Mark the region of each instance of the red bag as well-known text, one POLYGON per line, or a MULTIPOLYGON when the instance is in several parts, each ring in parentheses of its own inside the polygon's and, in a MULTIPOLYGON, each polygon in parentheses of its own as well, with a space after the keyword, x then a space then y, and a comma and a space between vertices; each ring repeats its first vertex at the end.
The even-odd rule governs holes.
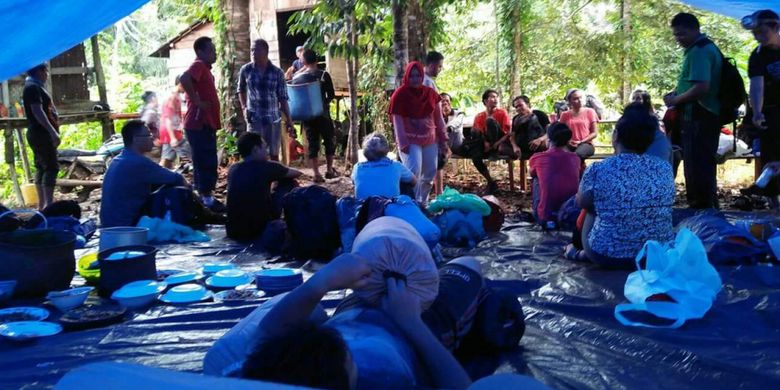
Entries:
POLYGON ((301 157, 304 153, 304 148, 302 144, 294 138, 290 138, 288 144, 288 152, 290 161, 296 160, 301 157))
POLYGON ((503 206, 499 200, 492 195, 491 195, 481 197, 490 207, 491 209, 491 214, 487 216, 483 217, 483 226, 486 232, 499 232, 504 222, 505 214, 503 206))

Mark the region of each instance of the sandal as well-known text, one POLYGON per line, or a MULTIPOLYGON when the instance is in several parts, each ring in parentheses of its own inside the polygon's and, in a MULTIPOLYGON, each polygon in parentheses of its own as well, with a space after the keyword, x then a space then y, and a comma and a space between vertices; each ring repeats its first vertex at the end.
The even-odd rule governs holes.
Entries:
POLYGON ((325 177, 327 179, 333 179, 339 177, 339 173, 334 170, 326 172, 325 177))
POLYGON ((314 177, 313 182, 316 183, 324 183, 325 181, 325 179, 320 175, 318 175, 314 177))

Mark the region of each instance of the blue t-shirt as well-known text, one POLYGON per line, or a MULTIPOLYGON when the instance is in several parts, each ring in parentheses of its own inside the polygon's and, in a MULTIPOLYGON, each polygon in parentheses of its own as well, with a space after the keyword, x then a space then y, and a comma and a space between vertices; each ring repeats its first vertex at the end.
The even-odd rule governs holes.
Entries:
POLYGON ((654 156, 659 158, 672 164, 672 149, 671 144, 669 140, 665 134, 661 130, 656 130, 655 138, 651 144, 644 153, 647 155, 654 156))
POLYGON ((425 377, 421 370, 415 351, 392 321, 386 314, 379 310, 357 307, 337 314, 325 323, 342 335, 358 371, 357 388, 362 389, 409 389, 424 385, 425 377))
POLYGON ((100 217, 102 227, 125 226, 135 226, 152 191, 154 186, 167 185, 185 185, 185 179, 179 174, 157 165, 151 160, 128 149, 124 149, 117 157, 113 159, 103 179, 102 194, 100 217))
POLYGON ((386 157, 376 161, 369 161, 358 163, 353 171, 352 178, 355 184, 355 193, 357 199, 364 199, 371 196, 394 197, 400 195, 400 183, 413 181, 414 177, 413 173, 406 167, 397 161, 393 161, 386 157))
POLYGON ((593 251, 601 255, 622 259, 635 257, 647 240, 665 242, 673 239, 672 209, 675 193, 675 188, 670 163, 646 154, 623 153, 589 165, 582 177, 579 192, 592 194, 596 217, 594 225, 587 239, 593 251))

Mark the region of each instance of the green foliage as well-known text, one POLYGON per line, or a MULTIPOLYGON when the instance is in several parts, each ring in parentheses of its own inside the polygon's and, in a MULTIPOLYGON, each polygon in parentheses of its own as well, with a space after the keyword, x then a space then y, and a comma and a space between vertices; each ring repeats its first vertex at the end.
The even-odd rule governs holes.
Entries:
POLYGON ((389 2, 378 0, 322 0, 310 9, 297 12, 290 19, 290 34, 304 33, 309 35, 306 46, 320 52, 326 52, 331 56, 346 58, 358 58, 360 66, 358 70, 358 89, 362 92, 361 103, 368 109, 370 118, 376 130, 390 129, 387 117, 387 99, 386 95, 387 75, 392 73, 392 21, 389 2), (358 43, 355 47, 349 43, 350 28, 347 20, 354 13, 355 20, 354 26, 358 39, 358 43))
POLYGON ((218 144, 222 146, 223 150, 229 155, 238 155, 237 142, 237 138, 235 134, 225 129, 219 129, 217 133, 218 144))
POLYGON ((501 87, 507 86, 512 63, 520 67, 522 92, 530 96, 537 106, 550 111, 555 101, 560 100, 568 88, 583 88, 600 96, 605 103, 615 109, 620 106, 619 95, 624 76, 632 89, 647 88, 658 104, 661 96, 675 87, 682 54, 671 34, 669 22, 677 12, 692 12, 700 18, 704 32, 711 36, 727 56, 735 56, 744 70, 749 52, 746 48, 753 46, 750 35, 744 32, 735 20, 718 15, 693 9, 672 1, 629 0, 629 30, 623 31, 620 11, 621 0, 588 0, 536 1, 496 0, 498 8, 501 43, 499 56, 504 59, 500 73, 501 87), (519 30, 524 46, 520 53, 512 52, 512 35, 519 30), (622 61, 623 57, 627 61, 624 74, 622 61))
POLYGON ((95 150, 102 145, 102 128, 100 122, 90 122, 68 125, 64 125, 60 127, 60 134, 62 141, 59 149, 74 149, 95 150))

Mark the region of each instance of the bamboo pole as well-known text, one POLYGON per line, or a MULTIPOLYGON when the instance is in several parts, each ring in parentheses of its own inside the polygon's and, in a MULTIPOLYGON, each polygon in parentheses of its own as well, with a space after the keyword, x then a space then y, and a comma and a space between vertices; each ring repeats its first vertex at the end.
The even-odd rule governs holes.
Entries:
POLYGON ((26 145, 22 130, 23 129, 14 129, 15 133, 19 147, 21 160, 26 182, 29 183, 33 181, 33 178, 30 166, 29 157, 27 151, 26 145))
POLYGON ((9 129, 4 130, 5 146, 4 152, 5 156, 5 161, 9 167, 10 175, 15 193, 17 197, 18 204, 23 207, 25 203, 19 182, 15 166, 13 132, 9 129))

